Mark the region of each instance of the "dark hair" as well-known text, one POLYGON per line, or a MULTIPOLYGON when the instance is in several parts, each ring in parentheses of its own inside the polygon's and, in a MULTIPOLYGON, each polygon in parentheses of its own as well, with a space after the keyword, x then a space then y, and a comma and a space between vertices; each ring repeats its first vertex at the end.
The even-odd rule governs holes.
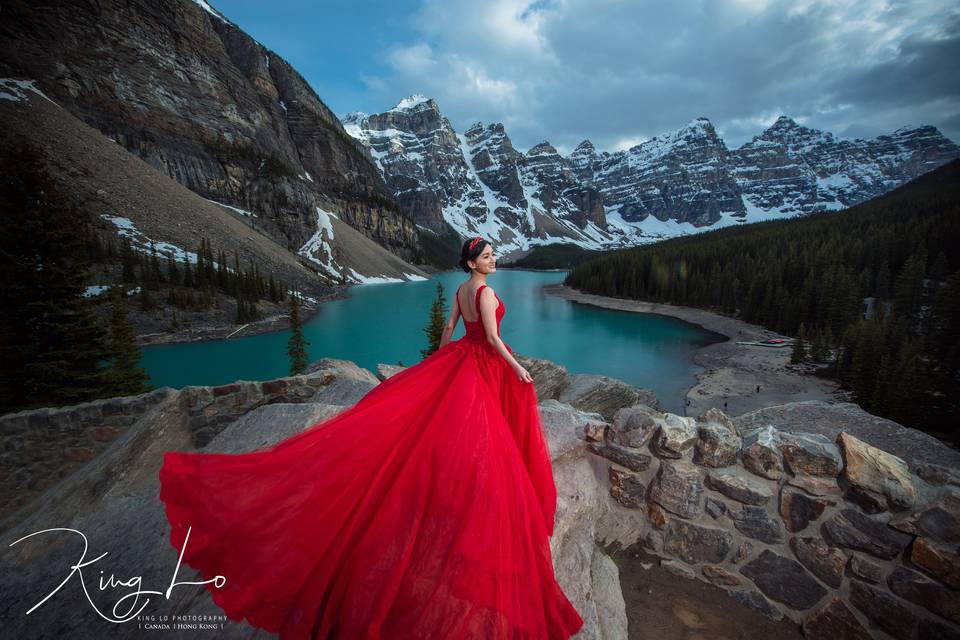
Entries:
POLYGON ((486 246, 490 244, 489 242, 483 239, 476 243, 472 250, 470 247, 471 243, 477 238, 473 237, 466 240, 462 247, 459 263, 460 268, 469 273, 471 269, 467 264, 467 260, 475 260, 482 253, 486 246))

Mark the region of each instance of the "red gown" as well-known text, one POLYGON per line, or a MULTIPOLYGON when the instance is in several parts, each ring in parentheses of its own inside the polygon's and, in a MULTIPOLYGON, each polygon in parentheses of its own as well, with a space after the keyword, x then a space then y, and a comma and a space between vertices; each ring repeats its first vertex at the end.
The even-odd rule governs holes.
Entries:
MULTIPOLYGON (((549 540, 554 524, 556 493, 547 443, 541 427, 534 385, 522 381, 485 338, 482 322, 464 320, 467 335, 440 348, 427 358, 381 382, 352 407, 270 447, 243 454, 167 452, 160 473, 160 493, 171 528, 170 542, 179 553, 191 526, 183 561, 209 580, 220 574, 227 579, 223 587, 207 584, 214 601, 228 617, 291 638, 394 639, 565 639, 580 629, 583 621, 555 579, 549 540)), ((496 315, 497 333, 506 308, 500 300, 496 315)))

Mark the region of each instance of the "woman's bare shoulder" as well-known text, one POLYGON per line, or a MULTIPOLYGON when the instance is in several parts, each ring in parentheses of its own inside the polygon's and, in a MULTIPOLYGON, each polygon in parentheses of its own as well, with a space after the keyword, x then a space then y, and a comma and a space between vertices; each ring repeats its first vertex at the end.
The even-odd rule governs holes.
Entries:
POLYGON ((496 297, 494 289, 488 285, 481 285, 484 287, 480 295, 480 300, 490 300, 496 297))

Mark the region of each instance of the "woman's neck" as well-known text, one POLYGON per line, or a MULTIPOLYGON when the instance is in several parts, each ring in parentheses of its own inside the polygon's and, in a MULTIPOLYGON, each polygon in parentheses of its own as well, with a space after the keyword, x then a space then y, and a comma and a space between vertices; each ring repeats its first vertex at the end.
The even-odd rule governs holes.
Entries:
POLYGON ((479 285, 482 285, 486 284, 486 280, 487 278, 486 274, 479 273, 475 271, 471 276, 470 280, 475 282, 479 285))

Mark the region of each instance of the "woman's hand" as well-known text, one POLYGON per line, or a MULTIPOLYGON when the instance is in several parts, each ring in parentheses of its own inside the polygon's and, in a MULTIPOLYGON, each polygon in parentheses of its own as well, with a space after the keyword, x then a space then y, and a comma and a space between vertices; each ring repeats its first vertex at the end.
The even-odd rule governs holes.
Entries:
POLYGON ((521 382, 533 383, 532 377, 528 371, 522 366, 518 364, 514 369, 517 374, 521 382))

